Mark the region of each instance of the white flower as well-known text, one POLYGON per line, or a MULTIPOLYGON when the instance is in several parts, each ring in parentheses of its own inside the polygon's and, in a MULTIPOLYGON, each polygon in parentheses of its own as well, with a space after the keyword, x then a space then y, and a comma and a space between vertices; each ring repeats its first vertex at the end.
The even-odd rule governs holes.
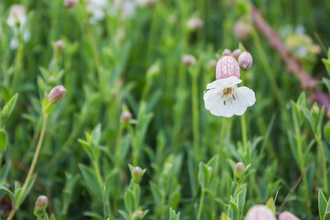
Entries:
POLYGON ((209 89, 204 95, 205 108, 211 112, 214 116, 232 117, 234 115, 243 115, 247 108, 248 107, 253 105, 256 101, 255 94, 252 90, 244 86, 242 87, 237 87, 237 85, 243 81, 238 79, 234 76, 230 76, 229 78, 217 80, 207 85, 207 89, 209 89))
POLYGON ((105 17, 105 13, 104 11, 108 2, 108 0, 87 0, 88 2, 87 8, 87 12, 91 13, 92 15, 89 20, 90 23, 95 23, 96 21, 100 21, 104 19, 105 17))
POLYGON ((239 66, 236 60, 231 56, 224 56, 217 62, 216 71, 216 78, 217 80, 207 85, 208 91, 204 93, 205 108, 211 112, 215 116, 231 117, 234 115, 243 115, 246 110, 248 106, 252 106, 256 102, 255 94, 252 90, 248 88, 243 86, 238 88, 237 85, 243 81, 239 79, 240 75, 240 71, 239 66))
POLYGON ((136 9, 136 5, 135 1, 131 0, 115 0, 114 3, 114 5, 108 10, 108 14, 111 16, 120 16, 120 19, 123 21, 127 20, 131 18, 135 15, 136 9))
POLYGON ((17 24, 20 24, 18 25, 23 26, 25 23, 27 19, 25 7, 21 5, 17 4, 15 5, 13 5, 10 10, 9 15, 7 19, 7 24, 11 27, 16 27, 17 24))

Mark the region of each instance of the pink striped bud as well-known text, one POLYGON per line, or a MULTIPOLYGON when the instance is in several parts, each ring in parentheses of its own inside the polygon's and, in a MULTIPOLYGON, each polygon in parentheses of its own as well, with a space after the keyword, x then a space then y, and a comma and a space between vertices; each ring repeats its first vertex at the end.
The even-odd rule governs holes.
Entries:
POLYGON ((253 59, 250 53, 248 52, 245 52, 241 53, 238 59, 238 63, 240 67, 243 71, 248 70, 250 69, 253 63, 253 59))
POLYGON ((276 220, 275 214, 272 211, 272 210, 267 207, 263 205, 255 205, 257 206, 253 206, 248 212, 244 220, 276 220))
POLYGON ((233 57, 229 56, 224 56, 217 62, 216 73, 216 80, 230 78, 228 77, 234 76, 239 79, 240 77, 240 71, 239 66, 237 62, 233 57))
POLYGON ((301 220, 293 214, 287 211, 285 211, 281 213, 280 214, 278 219, 281 220, 301 220))

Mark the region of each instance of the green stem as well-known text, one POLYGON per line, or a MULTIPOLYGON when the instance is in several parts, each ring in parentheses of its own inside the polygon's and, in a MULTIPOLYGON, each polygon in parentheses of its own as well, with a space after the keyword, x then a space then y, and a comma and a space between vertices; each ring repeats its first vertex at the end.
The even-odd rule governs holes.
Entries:
POLYGON ((135 196, 136 194, 137 184, 134 182, 133 193, 135 196))
POLYGON ((320 149, 322 162, 323 171, 323 175, 324 191, 327 195, 328 193, 328 180, 327 176, 326 161, 325 154, 322 143, 321 138, 322 137, 316 137, 318 145, 320 149))
POLYGON ((117 144, 116 155, 117 165, 118 169, 121 169, 121 165, 120 156, 121 154, 122 136, 124 130, 124 126, 121 124, 118 132, 117 139, 117 144))
POLYGON ((241 185, 239 181, 237 183, 237 196, 239 194, 240 190, 240 185, 241 185))
POLYGON ((104 186, 103 181, 99 167, 98 163, 95 159, 92 163, 93 163, 94 168, 97 179, 100 187, 101 192, 102 194, 103 190, 104 186))
POLYGON ((48 117, 47 115, 44 115, 44 117, 41 131, 37 147, 34 155, 33 160, 30 167, 28 174, 22 188, 21 193, 20 193, 16 203, 17 203, 16 208, 12 209, 10 214, 7 219, 7 220, 11 220, 14 216, 16 211, 19 207, 22 201, 21 202, 22 197, 27 189, 27 184, 32 175, 34 171, 35 166, 40 152, 43 140, 46 128, 47 121, 48 117))
POLYGON ((199 161, 201 158, 200 148, 199 145, 200 141, 199 130, 199 118, 198 99, 198 88, 196 72, 192 73, 191 72, 192 78, 192 96, 191 94, 192 100, 192 111, 193 131, 193 144, 194 154, 195 160, 199 161))
POLYGON ((18 83, 19 85, 19 80, 21 80, 21 76, 19 74, 22 66, 23 50, 23 42, 22 44, 21 39, 19 39, 19 45, 17 51, 15 63, 15 69, 13 77, 12 85, 12 89, 13 93, 15 93, 17 89, 18 83))
POLYGON ((203 205, 204 199, 205 189, 202 188, 201 195, 201 197, 199 207, 198 215, 197 220, 200 220, 201 218, 203 205))
MULTIPOLYGON (((247 142, 247 136, 246 127, 246 123, 244 113, 241 117, 242 136, 243 145, 245 150, 246 150, 247 160, 247 164, 251 163, 250 162, 250 153, 247 142)), ((241 85, 244 86, 244 77, 245 73, 246 72, 242 71, 241 79, 242 81, 241 85)))

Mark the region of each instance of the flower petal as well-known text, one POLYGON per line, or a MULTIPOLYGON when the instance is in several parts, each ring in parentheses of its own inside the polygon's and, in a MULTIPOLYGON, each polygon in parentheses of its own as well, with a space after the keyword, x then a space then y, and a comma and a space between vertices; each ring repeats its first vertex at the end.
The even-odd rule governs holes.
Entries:
POLYGON ((239 79, 234 76, 231 76, 231 77, 224 79, 220 79, 213 82, 209 84, 208 83, 206 89, 220 88, 225 87, 223 88, 228 87, 233 87, 242 82, 243 81, 239 79))
POLYGON ((231 117, 232 117, 234 113, 233 112, 232 104, 228 103, 227 102, 225 106, 223 102, 227 99, 222 98, 216 89, 212 89, 212 90, 207 91, 204 95, 205 108, 210 111, 210 113, 216 116, 231 117))

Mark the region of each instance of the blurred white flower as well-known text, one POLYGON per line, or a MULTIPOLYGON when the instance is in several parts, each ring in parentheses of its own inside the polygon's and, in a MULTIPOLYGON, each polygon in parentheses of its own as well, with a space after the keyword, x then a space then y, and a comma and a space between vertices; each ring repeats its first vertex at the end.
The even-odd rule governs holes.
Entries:
POLYGON ((26 10, 24 6, 20 5, 16 4, 18 5, 13 5, 10 10, 9 15, 7 19, 7 23, 12 29, 13 34, 13 38, 11 40, 9 45, 11 49, 15 49, 18 47, 19 43, 19 34, 21 34, 24 42, 25 42, 29 41, 31 37, 31 33, 27 30, 26 24, 27 20, 26 10))
POLYGON ((189 20, 188 19, 187 25, 190 30, 198 30, 204 27, 204 21, 202 19, 198 18, 193 18, 189 20))
POLYGON ((243 81, 239 79, 240 75, 239 67, 237 61, 233 57, 229 56, 224 56, 217 62, 216 73, 216 78, 217 80, 207 85, 208 92, 207 90, 204 95, 205 108, 211 112, 215 116, 231 117, 234 115, 243 115, 247 108, 248 107, 253 105, 256 101, 255 94, 252 90, 246 87, 237 87, 237 85, 243 81))
POLYGON ((108 3, 108 0, 85 0, 88 2, 87 9, 86 7, 87 12, 91 14, 91 16, 89 20, 90 24, 91 22, 92 24, 102 20, 105 18, 105 9, 108 3))
POLYGON ((134 1, 130 0, 115 0, 114 3, 113 7, 108 11, 109 14, 113 16, 120 16, 120 19, 124 21, 125 20, 127 20, 131 18, 135 15, 136 9, 136 4, 134 1))
POLYGON ((154 5, 156 5, 154 4, 158 1, 156 0, 136 0, 136 2, 139 6, 143 7, 147 6, 150 7, 154 5))
POLYGON ((22 26, 25 24, 27 19, 25 7, 23 5, 15 4, 17 5, 13 5, 10 10, 9 15, 7 19, 7 24, 12 27, 16 27, 17 25, 22 26))

